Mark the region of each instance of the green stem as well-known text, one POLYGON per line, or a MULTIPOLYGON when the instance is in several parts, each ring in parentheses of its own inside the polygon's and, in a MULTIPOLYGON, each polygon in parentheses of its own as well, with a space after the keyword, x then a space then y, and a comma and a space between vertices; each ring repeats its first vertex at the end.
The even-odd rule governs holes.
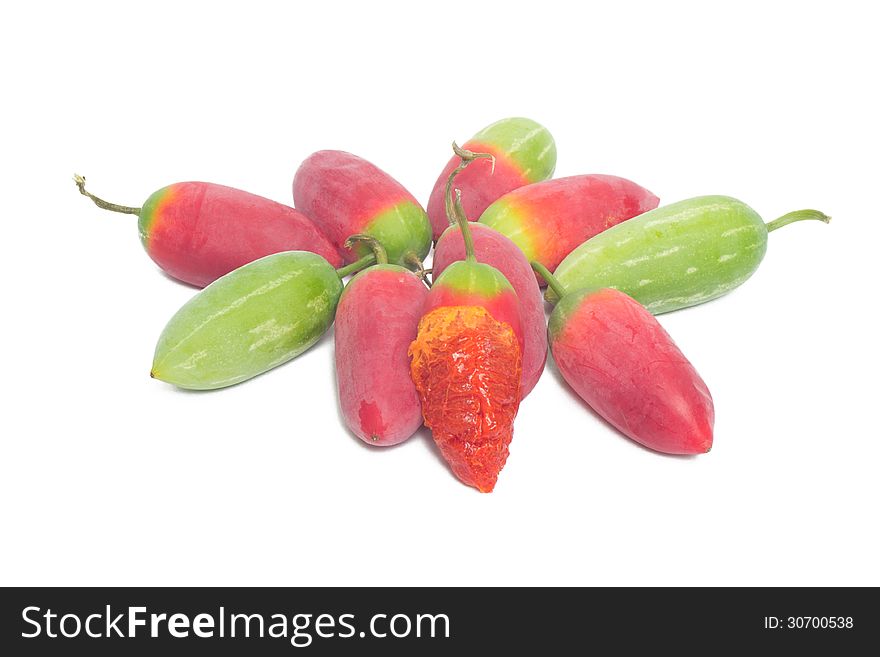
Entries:
POLYGON ((560 282, 545 266, 538 262, 532 260, 531 265, 532 269, 542 277, 560 300, 564 297, 566 292, 564 287, 560 282))
POLYGON ((403 257, 403 263, 411 269, 421 276, 424 271, 424 264, 420 258, 412 251, 408 251, 403 257))
POLYGON ((456 199, 454 205, 454 216, 458 223, 464 243, 465 251, 465 260, 468 262, 477 262, 475 252, 472 236, 469 226, 469 222, 467 218, 461 203, 461 191, 456 188, 456 199))
POLYGON ((141 208, 130 207, 108 202, 93 195, 85 189, 85 178, 78 174, 74 174, 74 180, 81 194, 89 198, 100 208, 120 213, 138 215, 141 213, 141 208))
POLYGON ((432 286, 432 281, 428 274, 433 274, 433 268, 423 268, 416 273, 420 278, 425 285, 430 289, 432 286))
POLYGON ((810 209, 806 209, 788 213, 766 224, 767 231, 770 232, 795 222, 807 220, 818 220, 828 224, 832 218, 819 211, 810 209))
POLYGON ((491 153, 476 153, 469 150, 463 149, 453 142, 452 147, 454 152, 461 160, 460 164, 452 171, 447 180, 445 191, 445 203, 446 213, 451 225, 458 224, 462 233, 466 255, 465 260, 469 262, 476 262, 474 248, 468 220, 461 203, 461 191, 455 188, 455 202, 452 197, 453 185, 455 177, 476 159, 490 159, 492 163, 492 170, 494 174, 495 158, 491 153))
POLYGON ((376 263, 376 256, 373 252, 364 256, 358 260, 350 264, 336 270, 336 272, 340 279, 345 278, 345 277, 358 272, 367 267, 376 263))
POLYGON ((359 242, 364 244, 369 247, 375 257, 376 264, 387 264, 388 260, 387 253, 383 245, 374 236, 362 233, 352 235, 348 237, 344 244, 345 248, 351 250, 355 244, 359 242))
POLYGON ((447 179, 444 197, 446 214, 451 226, 456 223, 454 212, 452 194, 453 182, 456 176, 468 166, 473 161, 477 159, 490 159, 492 163, 492 172, 494 175, 495 162, 495 158, 492 154, 486 153, 477 153, 460 147, 453 141, 452 146, 454 152, 461 160, 457 168, 453 170, 447 179))
POLYGON ((403 260, 404 264, 408 266, 415 275, 423 281, 425 285, 429 288, 431 287, 431 283, 428 277, 428 273, 430 273, 432 269, 426 269, 421 259, 413 252, 409 251, 404 255, 403 260))

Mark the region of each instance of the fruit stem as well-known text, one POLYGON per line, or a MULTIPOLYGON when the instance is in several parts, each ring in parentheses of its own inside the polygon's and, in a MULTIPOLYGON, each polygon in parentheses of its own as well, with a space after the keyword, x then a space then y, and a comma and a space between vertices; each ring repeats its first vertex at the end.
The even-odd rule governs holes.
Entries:
POLYGON ((454 212, 452 195, 453 183, 455 177, 469 165, 473 161, 477 159, 490 159, 492 163, 491 171, 494 175, 495 163, 496 161, 494 155, 487 153, 478 153, 459 147, 456 142, 452 142, 452 147, 454 152, 461 160, 458 166, 452 171, 447 179, 444 197, 446 214, 451 226, 456 224, 454 212))
POLYGON ((141 213, 141 208, 129 207, 108 202, 93 195, 85 189, 85 177, 75 173, 73 178, 81 194, 89 198, 100 208, 120 213, 138 215, 141 213))
POLYGON ((345 248, 351 250, 357 242, 362 243, 369 247, 375 257, 376 264, 387 264, 388 260, 387 253, 383 245, 375 237, 363 233, 352 235, 348 237, 344 244, 345 248))
POLYGON ((558 279, 542 264, 533 260, 530 264, 531 264, 532 269, 544 279, 559 299, 562 299, 566 292, 565 289, 558 279))
POLYGON ((420 258, 412 251, 408 251, 403 257, 404 264, 420 275, 424 270, 424 264, 420 258))
POLYGON ((410 251, 404 255, 403 261, 413 273, 425 283, 427 287, 431 287, 427 274, 432 270, 424 268, 424 263, 414 252, 410 251))
POLYGON ((790 212, 766 224, 767 231, 771 232, 777 229, 792 223, 805 220, 818 220, 826 223, 830 222, 831 217, 817 210, 807 209, 790 212))
POLYGON ((467 218, 461 203, 461 190, 455 189, 456 199, 454 205, 454 214, 459 226, 464 243, 465 251, 465 261, 470 262, 477 262, 475 252, 472 236, 469 226, 469 222, 467 218))
POLYGON ((350 264, 336 270, 336 272, 340 279, 345 278, 345 277, 358 272, 367 267, 376 263, 376 256, 373 252, 364 256, 358 260, 350 264))

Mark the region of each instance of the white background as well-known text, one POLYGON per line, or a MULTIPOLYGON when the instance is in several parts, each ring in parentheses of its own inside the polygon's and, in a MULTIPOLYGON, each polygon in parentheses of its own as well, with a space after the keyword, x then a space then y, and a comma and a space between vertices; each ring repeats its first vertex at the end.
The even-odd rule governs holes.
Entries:
POLYGON ((0 583, 5 584, 248 585, 427 584, 878 585, 878 323, 878 41, 869 3, 685 3, 447 2, 439 3, 12 3, 2 19, 2 414, 0 583), (552 363, 518 415, 510 460, 493 495, 482 495, 454 480, 425 432, 394 449, 371 449, 346 432, 336 411, 331 334, 305 356, 251 382, 218 393, 183 393, 148 377, 154 344, 166 321, 195 291, 163 276, 141 250, 134 218, 100 211, 76 192, 71 175, 86 174, 93 192, 124 204, 139 205, 155 189, 178 180, 222 182, 290 204, 290 181, 299 162, 317 148, 340 148, 371 159, 425 201, 455 139, 463 141, 484 125, 511 114, 532 117, 549 127, 559 146, 558 175, 598 172, 629 176, 669 202, 715 192, 740 197, 769 220, 795 208, 816 207, 834 216, 831 224, 803 223, 773 233, 759 273, 727 298, 660 318, 714 394, 717 418, 713 452, 697 458, 667 458, 641 448, 598 421, 566 387, 552 363))

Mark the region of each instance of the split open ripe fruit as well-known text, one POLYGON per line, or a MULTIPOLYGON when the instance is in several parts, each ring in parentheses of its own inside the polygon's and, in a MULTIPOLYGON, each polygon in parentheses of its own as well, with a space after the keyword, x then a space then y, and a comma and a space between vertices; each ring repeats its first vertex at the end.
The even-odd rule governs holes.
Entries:
POLYGON ((420 395, 425 423, 432 430, 435 441, 456 476, 464 482, 484 492, 491 492, 507 458, 513 430, 513 422, 518 408, 521 371, 521 352, 516 334, 509 324, 497 320, 482 306, 442 306, 430 311, 421 319, 417 338, 410 346, 412 378, 420 395))

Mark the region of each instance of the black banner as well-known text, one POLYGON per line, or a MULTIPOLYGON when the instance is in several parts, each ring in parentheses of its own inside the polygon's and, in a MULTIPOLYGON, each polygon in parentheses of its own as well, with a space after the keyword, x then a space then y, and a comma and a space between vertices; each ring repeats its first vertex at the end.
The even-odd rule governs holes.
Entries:
POLYGON ((843 655, 874 643, 879 610, 874 589, 628 588, 619 589, 479 588, 213 588, 191 589, 141 588, 33 588, 2 590, 0 655, 65 655, 75 651, 91 655, 157 654, 338 655, 380 652, 385 655, 467 655, 482 651, 564 651, 568 654, 611 649, 614 654, 649 648, 702 655, 719 649, 808 649, 843 655))

